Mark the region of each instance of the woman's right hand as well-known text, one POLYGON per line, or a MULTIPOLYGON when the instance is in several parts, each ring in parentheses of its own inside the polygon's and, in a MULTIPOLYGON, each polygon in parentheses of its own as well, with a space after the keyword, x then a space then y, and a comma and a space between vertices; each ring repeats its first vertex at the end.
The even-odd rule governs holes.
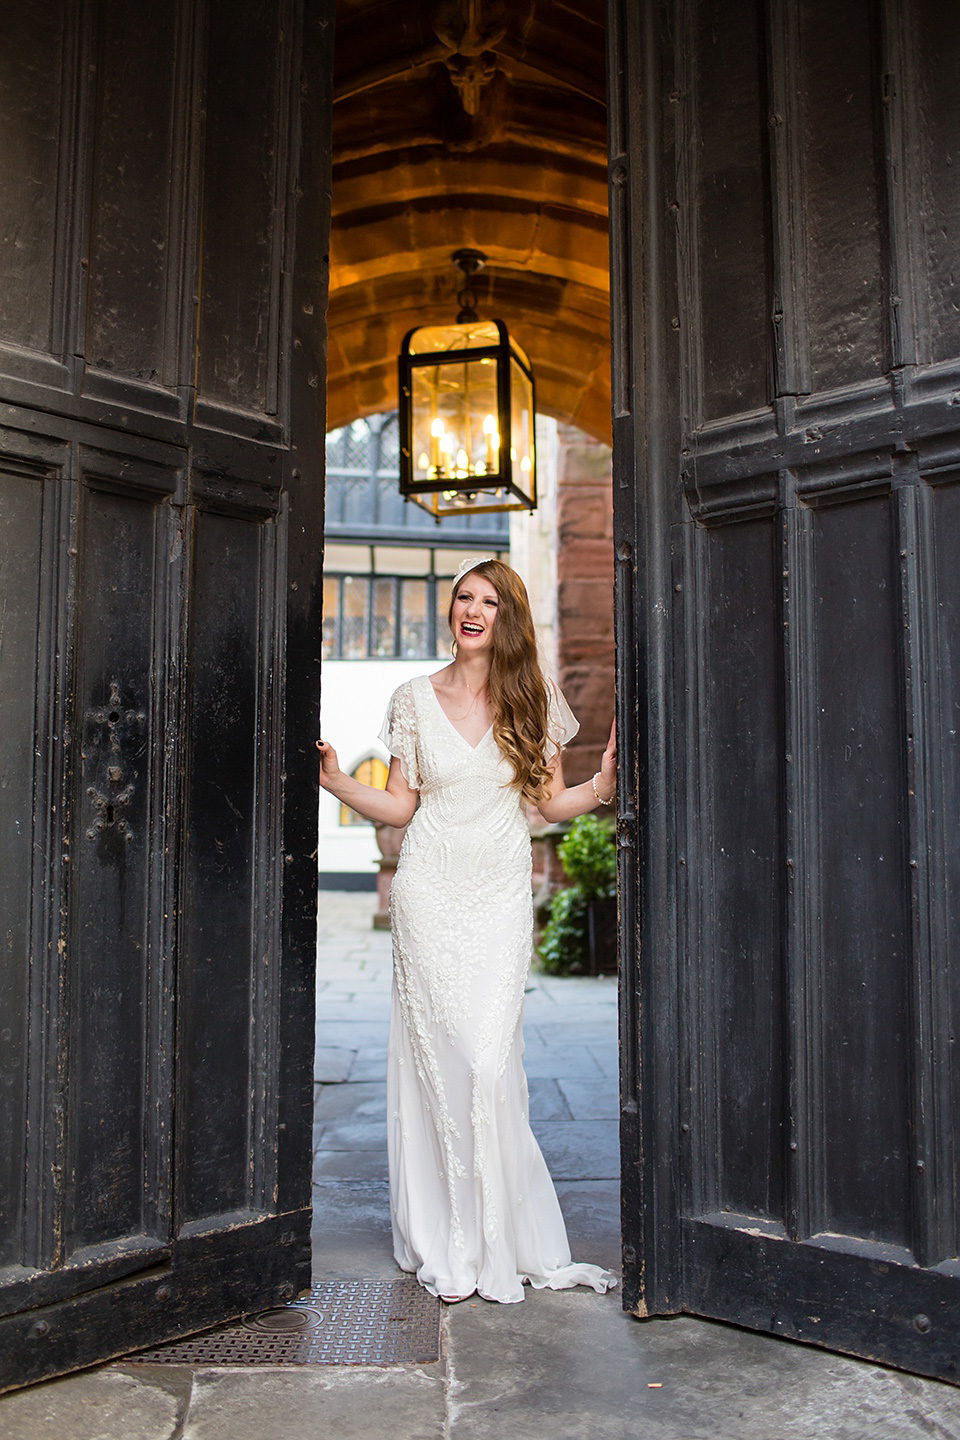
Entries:
POLYGON ((340 769, 336 752, 328 742, 318 739, 316 745, 320 755, 320 785, 328 789, 328 782, 336 777, 340 773, 340 769))

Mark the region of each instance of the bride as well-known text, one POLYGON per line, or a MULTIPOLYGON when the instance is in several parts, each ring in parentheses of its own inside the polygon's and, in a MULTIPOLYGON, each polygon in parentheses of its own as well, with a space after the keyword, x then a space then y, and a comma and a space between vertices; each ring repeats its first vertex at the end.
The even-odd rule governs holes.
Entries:
POLYGON ((596 1265, 573 1263, 555 1190, 529 1123, 528 1091, 522 1065, 522 1003, 532 950, 531 849, 524 802, 533 803, 547 822, 566 821, 613 800, 617 780, 614 730, 593 780, 567 787, 560 754, 579 727, 558 689, 542 677, 526 588, 516 572, 495 558, 473 557, 455 577, 449 612, 455 658, 444 670, 402 684, 392 696, 381 736, 392 757, 385 791, 366 786, 341 771, 332 745, 319 740, 322 787, 369 819, 398 827, 409 823, 390 896, 394 973, 387 1081, 390 1199, 396 1261, 430 1292, 451 1303, 475 1294, 503 1304, 523 1300, 523 1284, 558 1289, 583 1284, 602 1292, 617 1280, 596 1265))

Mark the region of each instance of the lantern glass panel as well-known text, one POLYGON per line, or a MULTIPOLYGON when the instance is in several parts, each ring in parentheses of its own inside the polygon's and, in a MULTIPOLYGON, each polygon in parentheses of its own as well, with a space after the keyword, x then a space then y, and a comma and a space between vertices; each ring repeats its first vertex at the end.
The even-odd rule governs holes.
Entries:
POLYGON ((486 357, 471 361, 458 360, 436 364, 414 364, 411 373, 412 409, 411 446, 412 473, 415 481, 449 479, 458 483, 472 477, 482 480, 498 476, 500 438, 497 417, 497 363, 492 357, 486 357))
POLYGON ((519 500, 505 487, 498 486, 488 489, 468 492, 460 491, 447 491, 436 493, 415 494, 410 497, 430 514, 440 518, 455 515, 491 513, 515 510, 528 510, 529 506, 519 500))
POLYGON ((511 453, 513 482, 524 494, 535 500, 533 488, 535 484, 535 428, 533 382, 515 359, 511 356, 511 453))
POLYGON ((496 323, 489 321, 468 324, 455 324, 420 327, 409 338, 408 351, 410 355, 493 347, 500 343, 500 333, 496 323))

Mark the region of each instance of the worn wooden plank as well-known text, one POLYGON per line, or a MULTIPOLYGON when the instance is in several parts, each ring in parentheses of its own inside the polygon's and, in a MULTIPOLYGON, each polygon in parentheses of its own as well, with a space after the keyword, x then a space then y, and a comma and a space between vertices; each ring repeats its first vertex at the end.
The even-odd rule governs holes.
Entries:
POLYGON ((280 1208, 311 1214, 312 1123, 316 945, 316 858, 314 853, 318 800, 315 740, 319 729, 323 578, 324 473, 326 414, 317 397, 325 395, 327 298, 329 274, 328 247, 314 242, 329 233, 332 87, 332 14, 329 5, 309 4, 301 15, 302 34, 292 37, 302 54, 299 82, 301 105, 292 137, 291 166, 297 181, 288 194, 287 267, 293 276, 289 320, 281 349, 289 395, 292 445, 284 460, 285 507, 279 523, 287 526, 275 577, 286 665, 276 719, 282 741, 282 884, 280 982, 285 999, 283 1041, 276 1046, 278 1097, 276 1181, 280 1208))
POLYGON ((619 835, 621 890, 621 1038, 624 1052, 622 1132, 623 1164, 624 1306, 637 1315, 670 1309, 678 1302, 679 1261, 669 1217, 674 1211, 679 1123, 674 1106, 662 1102, 675 1082, 675 911, 660 898, 673 890, 675 867, 673 804, 670 623, 671 557, 667 535, 678 499, 669 482, 673 457, 669 439, 676 429, 676 398, 664 384, 665 364, 678 368, 678 339, 669 319, 675 308, 676 277, 671 214, 660 206, 666 176, 673 174, 674 119, 668 98, 675 89, 673 48, 663 40, 670 23, 665 9, 610 0, 608 12, 614 185, 623 188, 625 218, 612 265, 620 287, 613 304, 623 304, 631 336, 629 353, 614 355, 614 390, 624 411, 615 419, 615 541, 617 557, 618 643, 623 647, 618 686, 622 822, 619 835))
POLYGON ((6 457, 0 461, 0 593, 4 595, 2 637, 0 648, 0 692, 4 697, 4 722, 0 736, 0 991, 3 996, 4 1022, 0 1032, 0 1071, 5 1079, 0 1094, 0 1131, 6 1138, 0 1162, 0 1265, 23 1264, 24 1190, 28 1064, 32 887, 34 839, 34 734, 39 681, 41 596, 40 581, 44 510, 44 470, 6 457))
POLYGON ((696 665, 701 677, 696 735, 702 736, 698 790, 702 850, 711 860, 703 879, 707 909, 703 947, 697 961, 712 1000, 702 1023, 714 1039, 708 1051, 700 1121, 708 1130, 708 1157, 717 1203, 703 1208, 732 1210, 783 1222, 785 1201, 783 1140, 786 1090, 782 949, 782 722, 777 528, 773 514, 708 528, 699 532, 706 570, 702 607, 705 646, 696 665))
POLYGON ((918 544, 920 652, 918 666, 918 689, 927 706, 925 733, 920 731, 920 744, 927 747, 922 770, 927 789, 916 790, 922 811, 915 824, 926 828, 927 910, 920 918, 928 927, 926 959, 930 1033, 917 1038, 930 1044, 930 1157, 936 1177, 934 1192, 935 1214, 926 1213, 930 1264, 960 1253, 960 1204, 952 1178, 957 1174, 960 1103, 960 1070, 954 1041, 960 1021, 960 982, 955 961, 960 943, 960 847, 954 842, 960 823, 960 573, 956 560, 960 523, 960 467, 926 476, 921 496, 922 526, 918 544))
POLYGON ((955 1263, 943 1272, 912 1270, 902 1264, 904 1256, 880 1246, 793 1244, 779 1237, 763 1235, 748 1217, 723 1216, 688 1219, 683 1223, 690 1305, 699 1314, 730 1320, 733 1316, 748 1327, 802 1342, 876 1358, 903 1369, 957 1383, 960 1379, 955 1338, 960 1328, 960 1280, 955 1263))
POLYGON ((280 414, 280 345, 288 301, 283 289, 286 214, 285 187, 277 182, 288 166, 291 116, 290 49, 297 31, 289 2, 277 5, 265 0, 251 0, 239 9, 229 0, 208 0, 205 159, 203 178, 201 271, 203 279, 198 325, 198 420, 214 419, 222 406, 235 413, 219 423, 232 431, 244 413, 286 421, 280 414), (238 232, 237 213, 243 213, 244 225, 238 232))
POLYGON ((74 1296, 0 1319, 0 1391, 116 1357, 290 1299, 309 1284, 310 1241, 309 1216, 300 1211, 268 1217, 228 1216, 222 1230, 179 1240, 172 1263, 161 1261, 141 1275, 128 1277, 120 1284, 80 1288, 74 1296))
MULTIPOLYGON (((69 901, 77 929, 68 946, 66 971, 71 1021, 64 1037, 68 1105, 65 1168, 64 1258, 90 1246, 146 1232, 147 1175, 156 1176, 158 1131, 146 1119, 162 1100, 148 1090, 149 1058, 163 1044, 163 1031, 151 1033, 147 1020, 161 1021, 148 999, 154 967, 162 963, 153 934, 152 854, 162 853, 165 797, 156 787, 156 755, 164 740, 157 730, 171 638, 162 624, 165 586, 178 576, 169 566, 162 503, 176 486, 176 475, 132 465, 131 485, 108 459, 86 450, 78 522, 78 587, 82 597, 82 620, 76 667, 76 707, 73 719, 73 781, 69 901)), ((151 1205, 161 1238, 168 1237, 171 1219, 151 1205)))

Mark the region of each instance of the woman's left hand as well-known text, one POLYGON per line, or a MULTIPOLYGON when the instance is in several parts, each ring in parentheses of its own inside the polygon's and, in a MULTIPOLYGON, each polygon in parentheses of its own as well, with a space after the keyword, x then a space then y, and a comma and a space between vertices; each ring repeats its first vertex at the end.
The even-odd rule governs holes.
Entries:
POLYGON ((615 797, 617 785, 616 756, 616 720, 612 724, 609 738, 601 760, 597 788, 604 797, 615 797))

